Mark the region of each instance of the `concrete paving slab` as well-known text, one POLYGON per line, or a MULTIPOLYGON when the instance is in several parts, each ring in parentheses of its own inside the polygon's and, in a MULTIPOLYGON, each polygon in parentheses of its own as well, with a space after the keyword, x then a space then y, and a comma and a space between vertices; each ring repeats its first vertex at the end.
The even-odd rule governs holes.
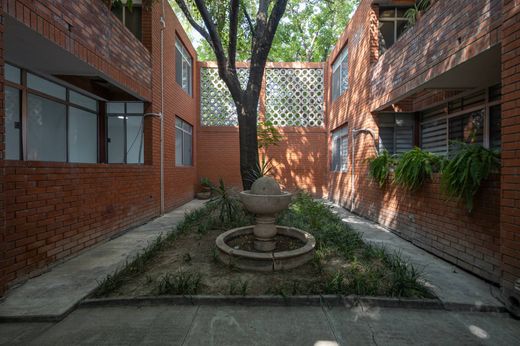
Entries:
POLYGON ((202 206, 204 202, 199 200, 194 200, 169 213, 150 222, 134 229, 116 238, 96 246, 69 260, 53 267, 50 271, 29 280, 20 286, 11 290, 0 305, 0 319, 14 319, 18 318, 33 319, 58 319, 68 312, 82 299, 92 292, 97 286, 100 281, 120 267, 129 259, 133 257, 161 234, 171 231, 183 218, 186 212, 202 206))
POLYGON ((511 318, 506 314, 482 313, 459 313, 437 310, 394 309, 357 307, 352 309, 338 308, 327 309, 326 312, 341 345, 444 345, 520 345, 520 322, 511 318))
POLYGON ((155 306, 146 308, 132 307, 90 308, 82 308, 76 310, 65 319, 46 331, 41 335, 31 340, 30 345, 141 345, 181 345, 188 332, 198 308, 193 306, 155 306))
POLYGON ((30 323, 0 323, 0 345, 25 345, 35 338, 49 328, 53 326, 53 324, 48 322, 42 323, 30 323))
POLYGON ((235 307, 227 306, 221 307, 201 306, 197 314, 185 343, 187 345, 267 345, 271 346, 278 345, 312 345, 328 346, 337 345, 336 339, 321 308, 317 307, 235 307))
POLYGON ((393 233, 388 229, 368 220, 353 214, 340 206, 329 203, 344 222, 363 235, 364 240, 384 247, 392 252, 398 252, 412 264, 421 270, 426 283, 440 300, 448 307, 458 304, 471 305, 475 307, 488 306, 502 308, 503 304, 496 298, 499 294, 498 288, 471 274, 419 248, 410 242, 393 233))

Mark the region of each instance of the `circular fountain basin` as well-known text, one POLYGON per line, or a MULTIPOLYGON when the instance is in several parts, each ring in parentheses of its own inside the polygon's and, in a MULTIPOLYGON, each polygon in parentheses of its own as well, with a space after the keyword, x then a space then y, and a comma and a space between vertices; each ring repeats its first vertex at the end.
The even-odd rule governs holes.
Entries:
POLYGON ((242 250, 233 248, 228 245, 229 241, 235 238, 248 235, 253 234, 254 226, 247 226, 230 230, 222 234, 216 239, 216 243, 219 259, 226 264, 240 269, 267 272, 293 269, 304 264, 313 258, 316 242, 314 237, 309 233, 295 228, 276 225, 277 234, 297 239, 304 243, 302 247, 292 250, 287 251, 259 252, 242 250))
POLYGON ((292 193, 287 192, 283 192, 279 195, 262 195, 254 194, 249 190, 240 192, 240 198, 246 209, 252 213, 261 215, 266 214, 275 214, 283 210, 287 209, 292 199, 292 193))

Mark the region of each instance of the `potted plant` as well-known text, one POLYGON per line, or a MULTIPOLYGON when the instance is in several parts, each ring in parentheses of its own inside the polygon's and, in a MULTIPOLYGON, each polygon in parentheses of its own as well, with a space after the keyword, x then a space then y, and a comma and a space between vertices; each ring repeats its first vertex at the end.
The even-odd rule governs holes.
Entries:
POLYGON ((213 185, 210 180, 206 177, 202 177, 200 181, 201 191, 196 194, 196 197, 203 200, 208 199, 211 197, 211 193, 213 185))

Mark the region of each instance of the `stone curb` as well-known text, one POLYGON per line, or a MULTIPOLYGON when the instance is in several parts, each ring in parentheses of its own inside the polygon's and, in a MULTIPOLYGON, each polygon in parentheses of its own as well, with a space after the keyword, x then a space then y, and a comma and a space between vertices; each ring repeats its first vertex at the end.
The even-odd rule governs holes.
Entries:
POLYGON ((400 308, 434 310, 442 310, 462 312, 494 312, 498 313, 507 312, 506 308, 499 306, 475 305, 460 303, 444 303, 437 299, 405 299, 382 297, 368 297, 351 295, 347 296, 335 295, 289 296, 285 297, 281 296, 213 296, 198 295, 194 296, 154 296, 87 299, 79 303, 79 308, 86 307, 132 306, 175 305, 197 305, 220 306, 228 305, 237 306, 312 306, 343 307, 350 308, 358 306, 390 308, 400 308))

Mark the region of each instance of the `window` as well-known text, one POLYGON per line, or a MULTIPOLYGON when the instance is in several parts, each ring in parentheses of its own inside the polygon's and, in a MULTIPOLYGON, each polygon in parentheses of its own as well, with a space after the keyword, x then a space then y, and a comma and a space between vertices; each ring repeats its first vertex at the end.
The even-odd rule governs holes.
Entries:
POLYGON ((332 67, 332 100, 334 101, 345 92, 348 88, 348 48, 346 45, 341 52, 339 56, 334 63, 332 67))
POLYGON ((6 158, 10 160, 22 160, 94 163, 98 161, 97 112, 98 104, 96 100, 37 75, 6 64, 5 97, 5 108, 6 158))
POLYGON ((182 88, 187 94, 192 95, 192 59, 185 47, 177 37, 176 42, 176 81, 182 88))
POLYGON ((140 40, 142 39, 142 8, 140 0, 133 0, 132 8, 130 9, 125 5, 118 3, 113 4, 112 11, 117 18, 119 18, 126 27, 130 31, 134 34, 134 36, 140 40))
POLYGON ((457 152, 458 148, 454 141, 479 144, 485 147, 499 150, 501 145, 501 125, 500 84, 486 90, 482 90, 443 104, 438 107, 427 110, 421 113, 421 148, 439 154, 447 154, 451 155, 457 152))
POLYGON ((384 53, 389 48, 397 41, 407 28, 408 20, 403 16, 409 7, 386 8, 382 7, 379 11, 379 48, 380 54, 384 53))
POLYGON ((176 138, 175 142, 176 150, 176 166, 192 166, 192 134, 193 128, 191 125, 180 118, 176 117, 176 132, 175 134, 176 138))
POLYGON ((111 102, 107 104, 107 145, 108 163, 133 163, 142 164, 144 160, 144 105, 142 102, 111 102))
POLYGON ((400 154, 411 150, 414 146, 414 126, 415 122, 413 114, 381 114, 379 117, 379 151, 387 150, 391 154, 400 154))
POLYGON ((342 172, 347 172, 348 146, 348 126, 344 126, 336 130, 332 131, 332 150, 331 171, 342 172))

